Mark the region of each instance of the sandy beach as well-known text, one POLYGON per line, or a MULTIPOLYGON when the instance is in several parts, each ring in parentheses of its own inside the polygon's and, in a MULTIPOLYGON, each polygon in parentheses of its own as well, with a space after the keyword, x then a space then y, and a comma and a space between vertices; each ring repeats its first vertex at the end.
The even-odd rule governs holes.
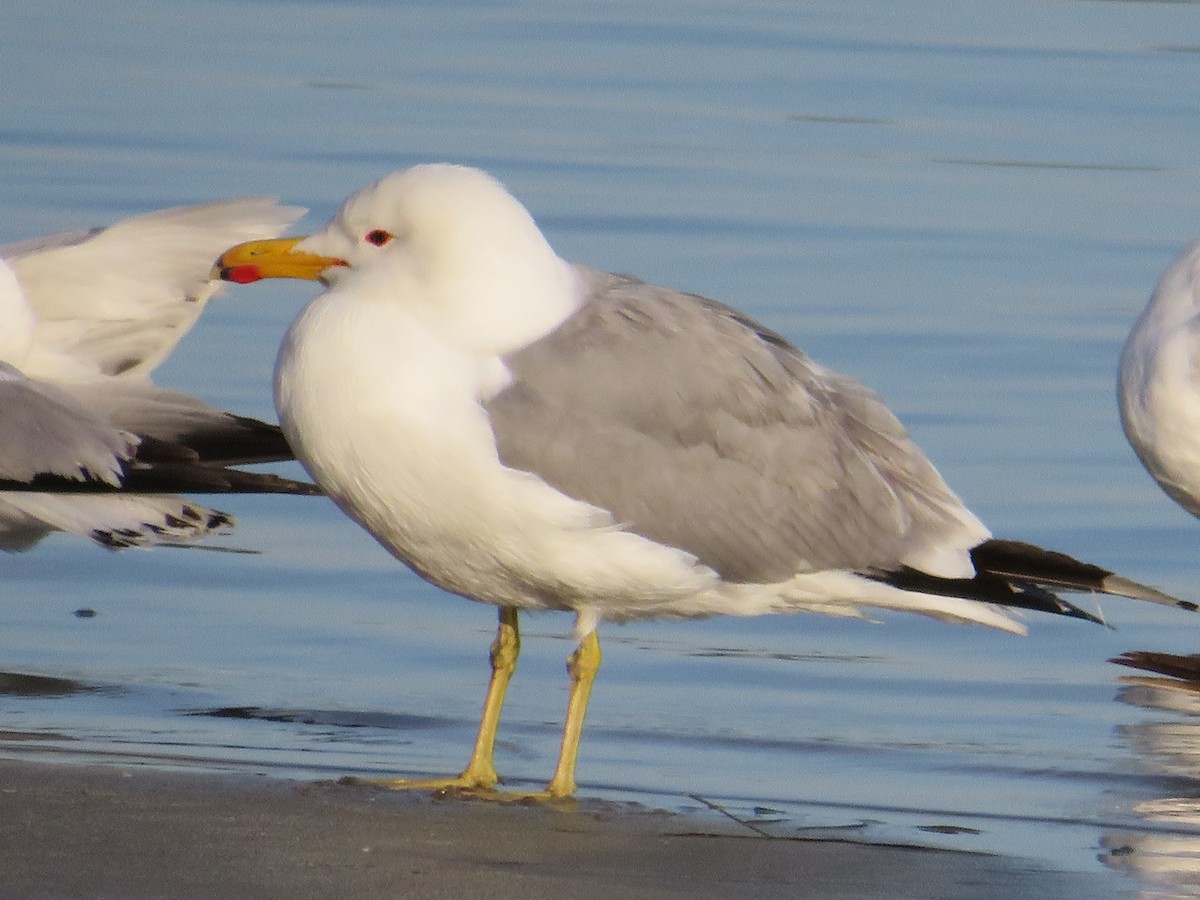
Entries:
POLYGON ((407 897, 432 898, 676 898, 680 897, 945 898, 1093 898, 1115 896, 1111 877, 1054 872, 1027 861, 977 854, 839 841, 765 838, 738 826, 586 798, 566 809, 390 792, 371 785, 298 782, 263 777, 156 770, 144 767, 46 764, 0 760, 0 896, 36 900, 54 898, 212 900, 407 897))

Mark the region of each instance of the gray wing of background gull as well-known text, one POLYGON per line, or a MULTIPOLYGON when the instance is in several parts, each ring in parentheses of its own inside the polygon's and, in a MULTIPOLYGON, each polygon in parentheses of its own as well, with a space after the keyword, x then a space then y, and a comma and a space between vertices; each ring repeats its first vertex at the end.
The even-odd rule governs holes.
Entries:
POLYGON ((206 459, 187 442, 196 437, 202 448, 215 440, 201 424, 174 440, 164 440, 114 426, 108 418, 81 402, 62 386, 28 378, 12 366, 0 363, 0 547, 12 551, 30 548, 53 529, 75 532, 111 548, 190 539, 232 526, 230 516, 173 496, 148 496, 186 491, 190 493, 259 493, 320 494, 316 486, 266 473, 243 472, 206 459))
POLYGON ((636 279, 577 267, 586 287, 587 303, 553 334, 505 358, 514 382, 485 403, 504 465, 534 473, 564 493, 610 511, 618 522, 635 533, 692 553, 728 581, 771 583, 808 570, 846 569, 914 589, 1092 618, 1038 585, 1124 593, 1174 605, 1181 601, 1065 556, 1020 543, 995 540, 955 496, 879 397, 855 380, 817 365, 784 339, 715 301, 650 285, 636 279), (970 552, 977 572, 973 577, 938 577, 924 561, 945 545, 970 552))
POLYGON ((91 403, 89 390, 76 397, 74 385, 56 385, 27 377, 9 364, 0 363, 0 491, 51 491, 55 493, 106 493, 117 489, 131 493, 280 493, 314 495, 322 493, 315 485, 274 475, 225 468, 236 461, 225 458, 231 446, 274 446, 278 431, 265 423, 220 412, 189 396, 138 385, 146 401, 140 406, 125 398, 126 411, 104 410, 104 403, 91 403))
POLYGON ((0 493, 0 549, 12 552, 29 549, 55 529, 82 535, 104 546, 115 548, 191 539, 228 528, 233 522, 228 516, 172 496, 109 495, 107 491, 119 487, 138 442, 135 436, 114 427, 52 384, 28 379, 11 366, 5 366, 0 379, 0 457, 4 462, 3 475, 16 490, 0 493), (40 492, 43 483, 86 484, 106 489, 105 496, 79 496, 74 493, 40 492), (39 492, 22 492, 38 483, 39 492))
POLYGON ((122 462, 132 457, 138 441, 132 434, 114 427, 56 386, 27 378, 14 367, 0 362, 0 479, 11 484, 29 484, 38 476, 48 475, 75 480, 98 480, 110 485, 119 485, 122 462))
POLYGON ((141 436, 189 447, 202 461, 226 465, 275 462, 294 459, 293 454, 278 426, 220 410, 191 395, 159 388, 144 379, 110 379, 77 383, 64 382, 58 386, 76 400, 115 426, 141 436))

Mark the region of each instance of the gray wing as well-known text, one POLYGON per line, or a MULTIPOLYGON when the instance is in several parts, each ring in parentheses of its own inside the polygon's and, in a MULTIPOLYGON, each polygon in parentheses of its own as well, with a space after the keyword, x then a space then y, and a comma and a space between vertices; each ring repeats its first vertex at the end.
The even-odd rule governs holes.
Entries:
MULTIPOLYGON (((233 524, 231 516, 174 496, 151 496, 183 490, 211 493, 319 493, 315 486, 262 473, 243 472, 203 461, 194 447, 145 437, 113 424, 102 410, 85 403, 61 386, 29 378, 12 366, 0 362, 0 550, 12 552, 31 548, 55 529, 81 535, 109 548, 197 540, 225 530, 233 524)), ((218 422, 212 427, 223 443, 230 424, 218 422)), ((237 417, 225 417, 235 424, 237 417)))
POLYGON ((137 435, 184 446, 196 453, 201 461, 226 465, 273 462, 294 459, 294 455, 277 425, 222 411, 190 395, 158 388, 147 380, 126 377, 60 385, 63 390, 114 425, 137 435))
POLYGON ((122 462, 130 458, 137 441, 130 433, 114 427, 56 386, 28 378, 12 366, 0 362, 0 478, 27 483, 40 474, 80 480, 98 479, 114 485, 118 483, 122 462))
POLYGON ((0 258, 9 260, 56 249, 77 245, 95 236, 103 231, 103 227, 88 228, 71 230, 0 245, 0 258))
POLYGON ((515 381, 486 404, 503 464, 537 474, 558 490, 611 511, 617 520, 636 533, 689 551, 728 580, 765 583, 813 569, 889 570, 914 564, 943 547, 966 549, 988 536, 986 530, 961 504, 880 399, 857 381, 818 366, 776 334, 714 301, 579 267, 588 287, 588 303, 556 332, 505 359, 515 381))

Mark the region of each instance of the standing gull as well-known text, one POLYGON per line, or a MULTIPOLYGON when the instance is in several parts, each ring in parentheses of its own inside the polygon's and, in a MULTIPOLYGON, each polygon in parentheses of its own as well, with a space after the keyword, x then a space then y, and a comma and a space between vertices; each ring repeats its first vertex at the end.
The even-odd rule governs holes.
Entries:
POLYGON ((603 621, 807 611, 858 617, 861 607, 903 610, 1022 633, 1003 606, 1096 618, 1050 593, 1050 587, 1106 592, 1195 608, 1105 570, 1025 544, 996 540, 951 491, 878 397, 856 381, 817 365, 777 334, 714 301, 564 262, 554 253, 527 212, 500 184, 478 169, 426 164, 386 178, 351 197, 327 226, 309 238, 250 243, 230 250, 217 263, 223 277, 242 283, 273 276, 318 279, 328 286, 291 325, 276 360, 275 396, 282 427, 303 465, 339 506, 409 567, 445 590, 499 606, 500 627, 492 649, 492 674, 473 758, 460 776, 435 782, 393 782, 476 789, 494 787, 493 744, 503 697, 519 651, 518 609, 573 611, 578 645, 568 660, 571 688, 559 762, 544 796, 570 796, 585 708, 601 655, 596 628, 603 621))
POLYGON ((1122 424, 1127 438, 1146 469, 1168 495, 1190 513, 1200 517, 1200 325, 1200 241, 1186 248, 1165 272, 1127 339, 1120 361, 1118 397, 1122 424))
POLYGON ((25 550, 53 530, 73 532, 112 548, 200 538, 231 525, 233 518, 164 491, 312 493, 312 486, 272 476, 227 469, 228 465, 289 459, 293 456, 277 426, 225 413, 187 395, 159 389, 148 380, 148 373, 171 352, 221 285, 210 278, 211 256, 238 241, 277 235, 304 211, 265 199, 243 199, 162 210, 124 220, 106 228, 69 232, 0 247, 0 466, 0 550, 25 550))

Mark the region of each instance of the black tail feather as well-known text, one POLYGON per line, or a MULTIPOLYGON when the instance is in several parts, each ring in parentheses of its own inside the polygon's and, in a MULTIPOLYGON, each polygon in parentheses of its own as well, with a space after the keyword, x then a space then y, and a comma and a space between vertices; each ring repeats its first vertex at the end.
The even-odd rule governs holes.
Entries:
POLYGON ((147 464, 135 462, 124 467, 118 485, 95 479, 82 480, 52 475, 39 475, 28 481, 0 479, 0 491, 39 492, 61 494, 107 494, 116 493, 141 494, 285 494, 318 497, 324 493, 316 484, 289 479, 270 473, 250 472, 197 462, 183 461, 147 464))
POLYGON ((870 577, 902 589, 975 600, 1007 607, 1035 610, 1105 624, 1100 616, 1086 611, 1058 596, 1052 589, 1119 595, 1177 607, 1191 611, 1200 609, 1196 603, 1182 600, 1089 563, 1083 562, 1060 552, 1045 550, 1034 545, 1018 541, 991 539, 974 548, 970 554, 977 573, 973 578, 947 579, 906 567, 895 571, 871 573, 870 577))
POLYGON ((294 454, 278 426, 247 417, 230 414, 224 427, 217 427, 207 422, 203 428, 175 435, 173 440, 195 451, 201 461, 223 465, 235 465, 286 461, 294 459, 294 454))
POLYGON ((218 494, 266 493, 317 496, 324 493, 317 485, 268 473, 250 472, 229 467, 235 464, 257 463, 290 460, 294 458, 278 427, 246 418, 229 416, 235 427, 221 431, 179 435, 174 440, 139 434, 130 459, 121 461, 117 484, 111 484, 84 471, 79 478, 47 473, 39 474, 29 480, 0 478, 0 491, 59 493, 218 494))
POLYGON ((897 571, 872 574, 873 578, 902 589, 943 596, 958 597, 1013 608, 1026 609, 1081 619, 1105 625, 1099 616, 1088 612, 1034 583, 1008 579, 985 571, 979 572, 973 579, 950 579, 937 577, 911 568, 904 568, 897 571))

